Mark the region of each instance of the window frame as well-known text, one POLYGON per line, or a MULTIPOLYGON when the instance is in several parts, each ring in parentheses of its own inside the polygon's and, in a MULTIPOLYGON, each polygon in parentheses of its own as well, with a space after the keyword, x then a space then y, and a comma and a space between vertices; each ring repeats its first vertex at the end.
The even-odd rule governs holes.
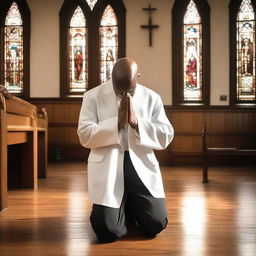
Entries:
POLYGON ((110 4, 116 15, 118 23, 118 58, 124 57, 126 52, 125 27, 126 29, 126 9, 122 0, 98 0, 92 11, 85 0, 65 0, 59 13, 60 25, 60 98, 81 98, 84 94, 80 92, 76 93, 70 93, 69 86, 69 66, 68 58, 69 60, 68 51, 68 29, 70 20, 77 6, 80 6, 85 15, 87 27, 88 41, 88 86, 87 91, 95 87, 100 84, 100 51, 99 30, 101 18, 105 9, 110 4))
MULTIPOLYGON (((243 0, 231 0, 229 4, 229 37, 230 59, 230 89, 229 87, 230 95, 230 105, 234 107, 256 107, 256 99, 253 101, 237 100, 237 90, 236 86, 237 78, 236 72, 237 73, 236 61, 237 57, 237 46, 236 48, 237 43, 236 39, 237 27, 237 15, 239 11, 242 1, 243 0)), ((256 3, 255 1, 251 1, 255 14, 255 17, 256 17, 256 3)), ((255 49, 256 51, 256 45, 255 47, 254 45, 255 49)), ((255 23, 256 22, 256 18, 255 19, 255 23)))
POLYGON ((11 5, 15 2, 18 6, 22 20, 23 32, 23 89, 22 93, 11 93, 15 96, 25 99, 29 99, 30 91, 30 44, 31 22, 31 15, 30 10, 26 1, 27 0, 6 0, 2 2, 0 10, 0 24, 1 28, 0 39, 1 44, 0 49, 0 58, 1 62, 0 67, 0 83, 4 85, 5 83, 5 54, 4 50, 5 48, 5 20, 11 5))
POLYGON ((202 34, 202 101, 185 101, 183 98, 184 93, 184 89, 182 85, 184 84, 184 49, 183 45, 184 37, 184 30, 183 32, 184 25, 183 20, 190 0, 186 0, 182 1, 178 0, 175 0, 172 9, 172 74, 173 104, 174 106, 189 107, 202 107, 209 106, 210 96, 210 7, 207 0, 194 0, 201 18, 202 34))

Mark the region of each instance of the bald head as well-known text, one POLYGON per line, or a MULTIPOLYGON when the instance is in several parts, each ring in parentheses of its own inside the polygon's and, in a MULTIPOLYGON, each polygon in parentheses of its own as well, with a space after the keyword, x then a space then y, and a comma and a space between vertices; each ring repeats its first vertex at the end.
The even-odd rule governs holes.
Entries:
POLYGON ((114 88, 116 92, 127 92, 132 91, 135 89, 137 81, 138 75, 138 68, 136 63, 133 59, 129 58, 120 58, 115 64, 113 68, 112 75, 112 80, 114 88))

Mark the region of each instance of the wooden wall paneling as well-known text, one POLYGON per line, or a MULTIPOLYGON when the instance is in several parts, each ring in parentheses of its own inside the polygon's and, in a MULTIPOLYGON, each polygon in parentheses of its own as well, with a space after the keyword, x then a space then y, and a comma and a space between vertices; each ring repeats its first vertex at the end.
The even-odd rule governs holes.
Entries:
POLYGON ((200 152, 201 150, 201 133, 203 125, 202 125, 204 121, 204 113, 202 112, 175 112, 170 115, 170 120, 173 125, 175 132, 175 136, 172 144, 173 146, 173 151, 176 152, 200 152))
POLYGON ((250 148, 251 148, 255 147, 256 143, 256 113, 252 113, 248 112, 250 113, 245 113, 246 115, 247 120, 248 124, 247 128, 250 134, 251 135, 247 137, 247 142, 250 148))
MULTIPOLYGON (((170 107, 166 107, 166 113, 174 128, 175 132, 175 136, 171 145, 166 149, 162 151, 156 151, 156 154, 161 164, 183 163, 187 161, 192 163, 196 162, 200 163, 201 159, 201 152, 202 142, 201 133, 205 122, 209 131, 218 135, 209 137, 209 142, 217 147, 226 146, 241 146, 256 145, 255 141, 256 137, 255 133, 256 127, 256 110, 234 109, 223 108, 187 109, 182 109, 170 107), (234 136, 234 132, 237 132, 237 136, 234 136), (250 134, 253 136, 246 136, 250 134)), ((49 158, 54 161, 56 154, 56 148, 61 150, 62 155, 65 160, 86 160, 89 154, 89 150, 81 146, 76 132, 78 124, 79 113, 81 106, 81 102, 76 101, 52 100, 38 101, 36 100, 31 102, 39 107, 38 108, 46 107, 48 115, 49 125, 49 158)))
POLYGON ((218 132, 225 131, 225 118, 223 113, 217 112, 210 112, 208 113, 207 114, 206 122, 207 126, 207 130, 210 132, 218 132))
POLYGON ((193 137, 194 141, 193 144, 194 142, 194 148, 195 152, 201 152, 202 150, 202 139, 200 134, 199 136, 195 136, 193 137))

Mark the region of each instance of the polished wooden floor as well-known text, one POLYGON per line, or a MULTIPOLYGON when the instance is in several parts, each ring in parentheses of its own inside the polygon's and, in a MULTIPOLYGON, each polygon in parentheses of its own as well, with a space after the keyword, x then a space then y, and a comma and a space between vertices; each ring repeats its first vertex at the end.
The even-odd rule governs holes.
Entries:
POLYGON ((9 191, 9 205, 8 209, 0 213, 0 256, 38 256, 45 255, 90 256, 99 255, 118 256, 122 255, 141 256, 156 256, 163 255, 178 256, 256 256, 256 169, 252 167, 218 168, 209 168, 211 182, 207 184, 201 184, 201 168, 175 167, 162 168, 167 197, 169 216, 169 224, 167 229, 154 239, 144 239, 135 227, 129 227, 129 235, 113 244, 99 244, 90 226, 89 219, 91 207, 87 194, 86 163, 67 162, 69 163, 52 163, 49 167, 49 175, 47 179, 39 181, 38 191, 24 190, 17 190, 9 191))

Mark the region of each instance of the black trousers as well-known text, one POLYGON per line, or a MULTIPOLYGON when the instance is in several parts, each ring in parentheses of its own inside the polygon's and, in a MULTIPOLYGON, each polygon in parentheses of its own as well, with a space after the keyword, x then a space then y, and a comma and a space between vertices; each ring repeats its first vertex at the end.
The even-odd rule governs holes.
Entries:
POLYGON ((168 222, 166 204, 165 198, 156 198, 152 196, 140 179, 131 161, 130 156, 128 151, 125 151, 124 160, 124 175, 125 191, 120 208, 113 208, 95 204, 93 204, 90 220, 92 227, 98 238, 102 242, 112 242, 116 240, 127 233, 126 220, 128 216, 133 219, 138 225, 142 233, 146 236, 154 237, 166 227, 168 222))

